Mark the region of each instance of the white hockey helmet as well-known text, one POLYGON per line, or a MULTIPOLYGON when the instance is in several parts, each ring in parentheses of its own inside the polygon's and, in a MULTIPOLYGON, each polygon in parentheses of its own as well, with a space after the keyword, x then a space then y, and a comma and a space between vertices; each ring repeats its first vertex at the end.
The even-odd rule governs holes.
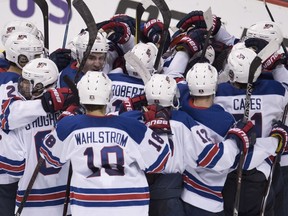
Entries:
POLYGON ((21 32, 16 32, 12 34, 11 34, 5 43, 6 59, 16 64, 19 68, 23 68, 23 66, 31 60, 40 57, 42 57, 44 53, 44 46, 41 40, 39 40, 36 36, 29 33, 21 32))
POLYGON ((167 75, 161 74, 154 74, 150 79, 145 85, 144 89, 147 101, 149 105, 152 104, 158 104, 165 107, 174 106, 175 99, 177 91, 177 84, 175 80, 171 77, 167 75))
MULTIPOLYGON (((158 51, 158 49, 154 43, 149 42, 147 43, 139 43, 134 46, 131 51, 134 54, 138 57, 150 73, 151 75, 155 72, 154 65, 158 51)), ((126 67, 127 71, 130 76, 135 77, 140 79, 141 78, 132 66, 126 62, 126 67)), ((162 70, 163 62, 161 58, 158 69, 158 71, 161 71, 162 70)))
POLYGON ((78 83, 77 86, 79 92, 80 102, 81 104, 94 105, 106 105, 109 103, 112 91, 112 82, 105 73, 101 72, 89 71, 88 70, 78 83))
MULTIPOLYGON (((252 49, 239 46, 240 47, 233 48, 228 56, 226 65, 224 68, 225 72, 229 75, 230 82, 247 83, 248 83, 248 78, 249 74, 250 66, 253 60, 256 56, 257 55, 252 49)), ((254 75, 253 82, 255 82, 261 73, 261 68, 262 70, 261 64, 257 69, 254 75)))
POLYGON ((58 77, 59 72, 57 67, 55 63, 51 60, 47 58, 36 58, 27 63, 23 68, 21 77, 19 80, 19 84, 18 89, 20 94, 24 96, 27 100, 28 99, 39 97, 49 88, 55 87, 58 77), (22 82, 25 82, 30 85, 28 85, 24 86, 22 82))
POLYGON ((258 38, 266 40, 268 42, 270 42, 272 40, 276 40, 279 44, 279 49, 281 44, 283 40, 283 34, 280 28, 275 22, 269 21, 261 21, 250 26, 247 30, 246 34, 246 38, 258 38))
MULTIPOLYGON (((88 44, 89 38, 89 32, 87 31, 83 31, 77 36, 76 45, 76 54, 78 62, 81 62, 83 58, 88 44)), ((104 32, 98 32, 97 36, 91 50, 91 54, 92 52, 101 53, 107 53, 109 46, 106 37, 106 33, 104 32)))
POLYGON ((19 32, 23 32, 32 34, 36 36, 42 41, 43 41, 43 36, 42 32, 38 30, 38 29, 33 23, 25 21, 15 20, 6 24, 4 28, 2 30, 1 37, 1 41, 4 46, 8 38, 12 33, 19 32))
POLYGON ((199 96, 205 96, 214 95, 216 91, 218 78, 218 73, 215 67, 208 63, 196 63, 187 73, 186 78, 187 83, 188 81, 189 92, 190 90, 190 95, 199 96))

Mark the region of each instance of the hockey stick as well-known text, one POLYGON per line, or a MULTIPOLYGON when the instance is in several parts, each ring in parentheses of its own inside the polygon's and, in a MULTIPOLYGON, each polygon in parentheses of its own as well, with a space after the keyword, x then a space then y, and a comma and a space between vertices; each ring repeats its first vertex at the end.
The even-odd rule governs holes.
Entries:
POLYGON ((46 1, 47 0, 34 0, 34 1, 39 7, 41 11, 43 16, 44 30, 44 44, 45 48, 49 50, 49 27, 48 10, 48 5, 46 1))
MULTIPOLYGON (((282 153, 278 152, 275 157, 271 168, 267 184, 264 196, 262 202, 261 207, 260 216, 264 216, 265 211, 268 198, 272 182, 273 177, 277 163, 279 163, 280 162, 281 154, 282 153)), ((288 110, 288 104, 287 104, 284 109, 284 110, 281 122, 284 124, 285 124, 287 116, 288 110)))
POLYGON ((209 41, 212 34, 213 26, 213 17, 211 7, 209 7, 203 14, 205 22, 206 22, 207 30, 208 30, 203 47, 200 59, 200 62, 203 62, 205 57, 206 52, 209 45, 209 41))
POLYGON ((22 199, 20 204, 15 214, 15 216, 20 216, 24 207, 25 204, 31 191, 38 174, 45 160, 40 156, 37 164, 34 170, 29 182, 22 199))
POLYGON ((165 45, 165 43, 168 37, 169 33, 169 28, 172 16, 168 6, 165 1, 166 0, 152 0, 159 10, 162 16, 164 25, 163 26, 163 31, 161 37, 161 39, 154 65, 154 68, 157 72, 160 61, 160 60, 162 57, 165 45))
MULTIPOLYGON (((209 48, 209 43, 212 32, 213 26, 213 17, 211 7, 209 7, 203 14, 204 20, 205 20, 208 32, 207 32, 204 44, 200 54, 200 52, 196 54, 193 55, 190 59, 186 67, 184 74, 186 76, 187 73, 190 68, 194 65, 196 61, 200 63, 205 62, 204 60, 207 52, 208 46, 209 48), (199 57, 200 56, 200 59, 199 57), (198 59, 200 60, 197 60, 198 59)), ((211 45, 211 50, 213 49, 211 45)), ((215 55, 215 54, 216 53, 212 54, 215 55)))
POLYGON ((63 39, 62 48, 65 48, 67 40, 68 33, 70 20, 71 18, 72 13, 71 8, 71 0, 66 0, 67 2, 68 9, 67 20, 65 30, 63 39))
POLYGON ((151 1, 149 0, 142 0, 142 1, 138 3, 136 10, 136 29, 135 33, 136 31, 135 40, 135 44, 138 44, 140 40, 141 30, 140 32, 141 19, 144 12, 149 6, 151 3, 151 1))
MULTIPOLYGON (((264 47, 252 61, 249 69, 249 73, 247 86, 246 93, 244 111, 244 115, 242 121, 243 123, 247 123, 249 119, 250 103, 250 101, 253 89, 253 81, 255 73, 258 67, 269 57, 275 52, 277 51, 278 47, 278 43, 274 40, 272 40, 264 47)), ((239 208, 240 198, 242 179, 243 166, 245 157, 243 150, 242 152, 241 150, 239 162, 237 170, 237 185, 235 199, 233 213, 234 216, 238 216, 238 212, 239 208)))
POLYGON ((98 33, 98 29, 95 22, 93 15, 92 16, 91 12, 88 7, 83 0, 73 0, 73 5, 80 15, 84 21, 87 27, 87 29, 89 33, 89 39, 86 50, 84 53, 84 55, 76 74, 74 81, 74 83, 77 83, 81 72, 83 69, 87 59, 91 51, 93 45, 98 33))
MULTIPOLYGON (((274 18, 266 2, 266 0, 264 0, 264 4, 267 11, 272 22, 275 22, 274 18)), ((284 44, 282 40, 281 45, 281 46, 284 52, 286 57, 288 58, 288 52, 285 45, 284 44)))
POLYGON ((150 80, 151 76, 150 72, 147 69, 141 61, 135 54, 130 51, 128 51, 124 56, 124 57, 128 64, 130 64, 135 70, 139 75, 145 84, 150 80))

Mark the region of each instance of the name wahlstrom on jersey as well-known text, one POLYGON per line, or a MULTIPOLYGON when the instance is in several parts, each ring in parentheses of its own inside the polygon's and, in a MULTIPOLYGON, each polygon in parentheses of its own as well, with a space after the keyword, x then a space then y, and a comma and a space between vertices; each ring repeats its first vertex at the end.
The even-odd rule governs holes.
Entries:
POLYGON ((25 127, 26 130, 30 130, 32 128, 44 127, 52 125, 55 125, 58 117, 61 114, 57 112, 57 113, 52 114, 50 113, 46 116, 41 116, 39 117, 34 121, 26 126, 25 127))
POLYGON ((128 136, 117 132, 111 131, 102 131, 98 132, 94 131, 90 131, 86 132, 83 132, 75 134, 75 137, 77 145, 89 144, 102 143, 116 143, 121 146, 124 146, 125 148, 128 138, 128 136))

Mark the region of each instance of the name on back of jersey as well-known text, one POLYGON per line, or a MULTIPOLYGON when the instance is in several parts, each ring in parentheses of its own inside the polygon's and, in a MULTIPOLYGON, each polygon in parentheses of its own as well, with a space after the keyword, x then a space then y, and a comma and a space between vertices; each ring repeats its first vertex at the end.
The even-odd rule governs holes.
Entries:
POLYGON ((125 147, 128 139, 128 136, 118 132, 112 131, 87 131, 85 132, 76 133, 75 135, 76 143, 77 145, 90 144, 106 143, 109 144, 109 143, 113 144, 117 144, 121 146, 125 147))
POLYGON ((24 129, 29 130, 33 128, 38 128, 45 127, 53 125, 55 125, 58 117, 59 117, 60 113, 56 112, 58 113, 52 113, 54 114, 50 113, 46 115, 48 116, 41 116, 36 119, 36 120, 29 124, 24 127, 26 128, 24 129))
MULTIPOLYGON (((251 97, 250 102, 250 110, 261 110, 262 108, 261 103, 262 105, 262 101, 261 97, 251 97)), ((236 98, 234 99, 233 100, 233 109, 236 110, 244 110, 245 108, 245 98, 236 98)))

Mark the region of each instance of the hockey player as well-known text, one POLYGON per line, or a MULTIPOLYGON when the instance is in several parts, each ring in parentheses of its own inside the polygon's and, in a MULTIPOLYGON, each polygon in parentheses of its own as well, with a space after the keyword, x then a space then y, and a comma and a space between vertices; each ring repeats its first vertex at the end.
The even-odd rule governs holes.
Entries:
POLYGON ((70 191, 71 211, 73 216, 82 215, 100 215, 117 215, 122 216, 131 215, 148 216, 149 192, 148 185, 143 171, 150 172, 160 172, 165 166, 165 164, 171 152, 168 141, 165 137, 161 138, 154 132, 136 120, 119 116, 105 116, 106 105, 108 104, 112 86, 111 81, 102 71, 97 73, 88 71, 77 84, 80 98, 80 103, 86 108, 86 115, 79 115, 66 117, 59 121, 55 130, 46 137, 43 145, 40 150, 46 161, 52 164, 56 167, 60 167, 70 160, 73 168, 70 191))
MULTIPOLYGON (((119 111, 121 102, 129 98, 134 98, 135 101, 137 95, 139 100, 144 94, 144 84, 141 78, 135 69, 126 61, 126 69, 127 73, 111 73, 107 75, 112 81, 112 96, 110 102, 108 106, 109 110, 108 112, 112 112, 119 111)), ((151 76, 155 72, 154 65, 158 52, 158 48, 154 44, 150 42, 146 43, 140 43, 136 44, 131 51, 134 55, 135 54, 144 65, 148 71, 151 76)), ((124 109, 120 112, 128 110, 131 104, 127 103, 124 103, 121 109, 124 109)), ((160 73, 162 69, 162 62, 160 62, 158 69, 160 73)))
MULTIPOLYGON (((7 71, 0 73, 0 105, 5 100, 9 98, 17 95, 18 84, 18 80, 22 72, 22 69, 29 60, 39 57, 43 54, 43 44, 38 38, 31 34, 24 32, 16 32, 11 34, 5 43, 6 58, 9 62, 9 67, 7 71)), ((7 174, 1 173, 0 182, 0 214, 7 215, 14 215, 15 199, 17 187, 17 179, 11 178, 7 174)), ((2 141, 8 137, 1 129, 0 133, 2 134, 2 141)))
MULTIPOLYGON (((181 81, 178 85, 180 92, 180 109, 186 112, 206 129, 202 131, 198 130, 204 138, 206 136, 213 142, 221 142, 235 122, 234 117, 220 106, 214 103, 214 98, 217 86, 218 72, 210 63, 196 63, 187 73, 186 77, 187 83, 181 81)), ((193 177, 193 181, 201 181, 200 185, 192 185, 191 189, 187 186, 187 190, 194 199, 190 199, 189 196, 184 197, 186 212, 190 215, 223 215, 224 206, 223 205, 223 198, 221 192, 223 188, 227 175, 230 171, 231 166, 217 170, 207 170, 203 173, 203 168, 199 167, 196 171, 197 175, 193 177), (201 185, 205 187, 205 194, 200 188, 201 185), (211 193, 214 194, 212 197, 211 193)), ((214 164, 221 167, 221 160, 226 159, 218 153, 215 156, 214 164)), ((190 182, 186 180, 186 185, 190 182)))
MULTIPOLYGON (((140 119, 143 114, 145 124, 159 133, 168 133, 174 147, 173 156, 168 161, 166 166, 173 164, 174 160, 178 161, 177 166, 174 165, 170 172, 183 172, 184 188, 181 194, 181 198, 184 202, 183 206, 179 202, 180 194, 178 193, 181 186, 177 174, 162 175, 152 178, 150 185, 151 196, 150 215, 178 215, 176 211, 183 212, 183 207, 186 215, 221 215, 222 213, 214 213, 217 208, 223 211, 223 205, 220 200, 222 199, 221 191, 222 187, 213 187, 209 186, 218 178, 219 173, 224 170, 228 170, 233 164, 238 153, 240 149, 248 147, 249 143, 245 143, 237 145, 230 138, 238 140, 240 134, 232 132, 236 129, 234 128, 228 131, 227 141, 223 139, 218 142, 214 141, 215 134, 211 134, 206 127, 198 123, 190 116, 186 112, 175 110, 176 95, 177 85, 174 79, 166 75, 154 74, 145 86, 145 92, 149 106, 143 108, 144 112, 138 111, 123 113, 122 115, 129 116, 140 119), (214 178, 207 177, 206 173, 216 173, 214 178), (214 212, 208 211, 203 209, 214 209, 214 212), (218 158, 213 160, 210 158, 218 158), (172 210, 169 206, 173 206, 172 210), (181 164, 185 165, 182 168, 181 164)), ((246 125, 246 131, 249 137, 252 127, 251 122, 246 125)), ((242 127, 235 130, 242 131, 242 127)), ((147 179, 151 179, 150 175, 147 179)))
POLYGON ((105 33, 104 34, 99 32, 92 47, 91 52, 88 57, 85 63, 83 70, 77 74, 78 68, 84 56, 87 47, 89 36, 89 35, 88 31, 84 31, 78 35, 75 43, 77 60, 74 61, 68 66, 60 73, 59 82, 59 87, 67 87, 67 85, 64 80, 64 76, 68 76, 71 80, 75 80, 76 75, 78 76, 76 81, 79 81, 84 74, 88 71, 101 71, 103 70, 106 63, 107 57, 107 53, 109 48, 105 33))
MULTIPOLYGON (((285 144, 285 137, 281 136, 279 130, 287 131, 287 127, 279 122, 274 126, 278 128, 271 131, 274 120, 280 120, 283 114, 284 108, 288 101, 287 89, 279 82, 271 80, 256 80, 262 71, 260 65, 256 71, 253 80, 253 90, 250 102, 250 107, 249 118, 255 122, 256 133, 257 137, 257 143, 259 138, 264 138, 272 135, 281 137, 282 141, 280 139, 276 153, 281 153, 285 144)), ((275 146, 270 142, 264 141, 262 149, 268 153, 257 153, 257 149, 253 148, 249 149, 243 168, 243 174, 240 199, 239 215, 258 215, 260 211, 262 200, 265 192, 265 188, 271 167, 271 161, 267 154, 275 155, 275 146)), ((247 47, 239 47, 233 48, 228 57, 227 66, 224 68, 228 71, 231 83, 221 83, 218 87, 215 102, 221 105, 237 119, 241 119, 244 112, 244 103, 246 95, 246 89, 250 64, 257 54, 247 47)), ((228 176, 223 192, 225 213, 232 216, 236 187, 236 172, 231 172, 228 176)), ((271 188, 266 207, 265 215, 273 215, 273 188, 271 188)))
MULTIPOLYGON (((34 121, 23 127, 10 131, 8 135, 15 137, 16 140, 3 140, 4 142, 1 146, 1 163, 6 165, 1 167, 11 175, 20 178, 18 185, 16 204, 18 207, 23 198, 24 193, 31 178, 40 156, 39 150, 42 140, 50 131, 54 129, 59 112, 49 113, 45 116, 41 116, 34 121)), ((54 215, 62 215, 68 172, 67 165, 60 168, 54 168, 45 163, 40 169, 24 208, 21 215, 37 215, 40 211, 43 216, 54 215)), ((50 91, 56 91, 55 87, 58 75, 58 69, 54 62, 46 58, 38 58, 31 61, 23 67, 22 75, 19 79, 19 96, 25 100, 39 100, 48 107, 51 106, 51 96, 50 91)), ((30 111, 34 109, 33 104, 31 104, 30 111)), ((5 109, 6 103, 1 106, 5 109)))

